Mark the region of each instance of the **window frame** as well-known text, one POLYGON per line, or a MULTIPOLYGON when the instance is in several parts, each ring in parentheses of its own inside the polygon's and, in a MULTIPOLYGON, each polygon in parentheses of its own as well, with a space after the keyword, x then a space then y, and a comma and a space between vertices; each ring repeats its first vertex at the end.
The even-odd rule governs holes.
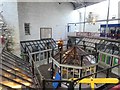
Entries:
POLYGON ((24 27, 25 35, 30 35, 30 23, 24 23, 24 27))

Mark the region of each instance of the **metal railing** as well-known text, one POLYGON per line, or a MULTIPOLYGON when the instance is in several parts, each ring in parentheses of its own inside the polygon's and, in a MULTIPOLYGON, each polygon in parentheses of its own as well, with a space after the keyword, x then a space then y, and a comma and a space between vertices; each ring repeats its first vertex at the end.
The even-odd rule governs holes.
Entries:
MULTIPOLYGON (((67 80, 57 80, 49 79, 45 79, 44 76, 43 77, 39 69, 38 68, 38 66, 36 66, 35 62, 31 54, 29 52, 30 56, 29 54, 30 58, 29 56, 30 60, 30 63, 34 66, 33 70, 34 68, 34 72, 36 68, 38 70, 36 72, 39 73, 40 85, 41 85, 43 90, 46 90, 46 87, 48 89, 49 88, 50 90, 50 87, 49 87, 45 86, 49 84, 46 83, 51 83, 51 86, 53 84, 52 83, 57 82, 62 84, 66 84, 67 85, 67 89, 70 90, 74 90, 75 86, 76 86, 76 82, 83 79, 84 78, 88 78, 102 72, 106 74, 106 78, 110 77, 114 77, 115 75, 115 78, 119 78, 119 76, 114 74, 114 73, 111 72, 112 69, 120 66, 120 65, 115 65, 115 66, 104 69, 97 72, 92 72, 94 73, 85 76, 81 76, 83 77, 76 79, 78 80, 71 80, 73 81, 67 80)), ((51 56, 50 59, 52 59, 53 62, 59 67, 63 67, 63 68, 67 66, 68 65, 58 64, 60 63, 56 62, 56 60, 54 60, 51 56)), ((81 83, 78 88, 82 88, 81 83)), ((99 88, 103 87, 103 85, 102 85, 97 88, 99 88)), ((70 66, 66 67, 69 68, 69 67, 70 66)), ((51 89, 52 88, 54 87, 51 87, 51 89)), ((46 51, 47 53, 47 50, 46 51)))
MULTIPOLYGON (((51 82, 52 83, 57 82, 63 84, 61 83, 66 83, 68 87, 66 87, 70 90, 74 90, 74 88, 76 84, 76 82, 83 79, 83 78, 87 78, 98 74, 102 72, 105 73, 106 77, 105 75, 106 78, 110 77, 114 77, 115 76, 117 78, 119 78, 119 76, 112 72, 110 71, 113 69, 117 67, 119 71, 119 67, 120 65, 116 65, 112 67, 107 68, 96 72, 94 72, 91 74, 80 77, 79 76, 77 80, 71 80, 73 81, 67 80, 60 80, 46 79, 43 77, 39 69, 38 68, 38 67, 35 62, 38 60, 39 61, 40 60, 41 61, 40 57, 37 59, 34 58, 34 54, 35 56, 37 53, 39 57, 40 55, 39 54, 43 53, 47 53, 48 52, 50 53, 48 54, 52 54, 50 52, 52 51, 53 50, 49 49, 44 51, 39 51, 31 53, 30 51, 28 54, 30 64, 31 62, 33 74, 35 75, 35 73, 38 73, 39 74, 40 84, 41 85, 43 90, 44 90, 49 87, 45 86, 49 84, 46 84, 51 82)), ((57 65, 59 67, 63 67, 61 68, 67 67, 68 68, 73 66, 69 66, 61 64, 60 64, 57 62, 50 56, 51 57, 48 57, 49 60, 52 59, 53 63, 57 65)), ((72 68, 76 69, 80 69, 80 66, 79 68, 75 67, 72 68)), ((82 88, 80 84, 79 86, 80 90, 82 88)), ((94 49, 97 50, 96 46, 94 49)), ((45 60, 45 59, 46 58, 42 59, 45 60)), ((48 63, 50 63, 49 61, 48 63)), ((74 69, 73 71, 75 71, 74 69)), ((69 79, 68 77, 67 79, 69 79)))
POLYGON ((38 78, 40 78, 36 80, 39 82, 39 86, 41 87, 42 85, 42 81, 43 83, 44 75, 43 77, 41 73, 38 68, 38 67, 35 62, 30 52, 28 53, 29 55, 29 62, 31 63, 32 67, 32 71, 33 75, 37 77, 38 78))
POLYGON ((71 78, 80 78, 81 76, 81 72, 83 76, 87 75, 88 73, 92 73, 96 72, 96 66, 99 64, 95 63, 97 64, 93 64, 88 66, 82 66, 84 67, 70 65, 60 64, 53 58, 51 56, 51 59, 53 63, 53 65, 57 66, 59 69, 61 66, 61 79, 66 79, 64 80, 71 78), (70 74, 72 76, 69 77, 70 74), (84 70, 84 71, 83 72, 83 70, 84 70), (73 74, 71 74, 71 73, 72 73, 73 74))
MULTIPOLYGON (((53 82, 51 83, 57 82, 62 84, 63 83, 67 83, 67 88, 66 89, 70 90, 74 90, 77 82, 85 78, 88 78, 92 76, 100 73, 103 72, 105 73, 106 71, 106 78, 112 77, 120 79, 120 76, 114 75, 114 74, 110 72, 113 68, 120 67, 120 64, 116 65, 112 67, 106 68, 97 72, 90 74, 86 76, 84 76, 75 80, 58 80, 44 79, 43 82, 43 90, 49 89, 46 87, 46 83, 48 83, 53 82)), ((111 84, 102 84, 101 86, 97 87, 98 90, 103 90, 104 87, 106 87, 111 84), (102 88, 102 89, 101 89, 101 88, 102 88)), ((81 85, 81 83, 78 88, 81 89, 82 88, 81 85)), ((105 78, 105 77, 104 76, 104 78, 105 78)), ((86 88, 87 88, 87 87, 86 86, 86 88)), ((88 86, 88 88, 89 88, 89 87, 88 86)), ((109 89, 110 89, 110 88, 109 87, 109 89)))

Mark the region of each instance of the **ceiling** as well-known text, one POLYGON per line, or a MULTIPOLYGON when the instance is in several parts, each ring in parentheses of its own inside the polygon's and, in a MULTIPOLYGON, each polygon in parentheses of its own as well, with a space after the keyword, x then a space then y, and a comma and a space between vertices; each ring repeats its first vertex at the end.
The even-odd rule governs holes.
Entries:
MULTIPOLYGON (((69 2, 73 5, 74 9, 78 9, 83 7, 95 4, 106 0, 7 0, 8 3, 9 2, 17 2, 15 1, 20 2, 60 2, 58 3, 65 2, 69 2)), ((4 3, 6 0, 2 0, 4 3)))
POLYGON ((73 5, 74 9, 78 9, 84 7, 92 5, 100 2, 104 1, 106 0, 71 0, 74 1, 70 3, 73 5))

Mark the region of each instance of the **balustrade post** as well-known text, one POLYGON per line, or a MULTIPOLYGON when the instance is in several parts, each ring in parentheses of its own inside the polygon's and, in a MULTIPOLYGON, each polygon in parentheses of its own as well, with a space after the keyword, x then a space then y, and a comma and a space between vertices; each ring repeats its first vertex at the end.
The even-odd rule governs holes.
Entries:
MULTIPOLYGON (((83 66, 83 57, 85 56, 81 56, 81 67, 83 66)), ((82 69, 81 70, 80 75, 80 79, 82 76, 82 69)), ((79 85, 79 90, 81 90, 81 82, 79 85)))
POLYGON ((43 84, 42 82, 43 90, 45 90, 45 83, 46 83, 44 79, 43 80, 43 84))
POLYGON ((85 51, 86 49, 85 40, 84 42, 83 40, 83 47, 85 51))
POLYGON ((74 90, 74 82, 72 80, 69 84, 68 90, 74 90))
MULTIPOLYGON (((97 52, 95 56, 96 62, 97 64, 98 62, 98 57, 99 53, 97 52)), ((96 73, 98 70, 98 65, 96 65, 96 71, 95 69, 96 73)), ((97 78, 97 73, 95 74, 95 78, 97 78)))

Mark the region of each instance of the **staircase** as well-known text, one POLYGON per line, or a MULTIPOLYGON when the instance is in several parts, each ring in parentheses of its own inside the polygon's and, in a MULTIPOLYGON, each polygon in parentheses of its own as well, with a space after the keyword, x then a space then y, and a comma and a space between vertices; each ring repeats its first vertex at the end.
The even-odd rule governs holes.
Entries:
POLYGON ((1 86, 0 87, 1 88, 3 89, 1 90, 12 90, 16 89, 17 90, 22 90, 19 88, 25 88, 25 90, 35 90, 33 89, 37 90, 37 88, 40 88, 40 85, 38 80, 36 76, 34 75, 33 74, 32 67, 30 63, 25 61, 25 60, 22 59, 9 52, 5 50, 2 50, 2 53, 0 57, 1 58, 0 61, 0 71, 3 73, 0 73, 0 78, 2 78, 1 82, 0 80, 0 85, 3 85, 1 86))

